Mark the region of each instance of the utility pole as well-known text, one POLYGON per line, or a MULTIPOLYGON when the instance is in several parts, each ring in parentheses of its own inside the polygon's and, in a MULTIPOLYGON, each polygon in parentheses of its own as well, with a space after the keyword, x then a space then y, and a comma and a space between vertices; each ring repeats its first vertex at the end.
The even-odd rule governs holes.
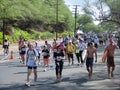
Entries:
POLYGON ((56 26, 55 30, 56 34, 56 41, 58 37, 57 35, 58 25, 58 0, 56 2, 56 26))
POLYGON ((74 15, 75 19, 75 26, 74 31, 74 35, 75 37, 76 29, 76 25, 77 13, 77 5, 75 5, 75 17, 74 15))
POLYGON ((76 23, 77 20, 77 16, 78 12, 77 13, 78 7, 79 6, 81 5, 72 5, 75 6, 74 10, 75 8, 74 12, 75 24, 74 31, 74 35, 75 37, 77 27, 76 26, 77 21, 76 23))

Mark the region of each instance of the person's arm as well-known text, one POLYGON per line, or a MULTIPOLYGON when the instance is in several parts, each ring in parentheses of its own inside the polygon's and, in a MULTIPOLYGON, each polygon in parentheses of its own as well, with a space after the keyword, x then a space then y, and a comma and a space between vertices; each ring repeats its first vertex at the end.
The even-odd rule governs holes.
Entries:
POLYGON ((86 59, 87 61, 88 53, 88 47, 86 53, 84 60, 83 61, 84 63, 86 59))
POLYGON ((97 52, 95 48, 95 62, 97 62, 97 52))
POLYGON ((63 52, 62 53, 62 60, 65 59, 65 56, 63 52))
POLYGON ((104 51, 104 53, 105 53, 108 47, 109 46, 107 46, 104 51))
POLYGON ((119 46, 115 45, 115 48, 118 49, 119 49, 119 46))
POLYGON ((27 67, 28 60, 28 56, 26 56, 26 65, 27 67))

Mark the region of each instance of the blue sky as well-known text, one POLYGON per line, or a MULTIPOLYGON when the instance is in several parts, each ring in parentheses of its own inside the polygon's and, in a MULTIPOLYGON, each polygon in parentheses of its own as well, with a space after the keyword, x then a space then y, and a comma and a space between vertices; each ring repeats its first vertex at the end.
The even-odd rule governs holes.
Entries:
MULTIPOLYGON (((67 5, 72 12, 74 11, 75 6, 73 5, 79 5, 78 8, 79 15, 80 14, 84 14, 83 10, 82 12, 82 8, 83 8, 85 4, 85 0, 64 0, 66 5, 67 5)), ((91 1, 88 0, 90 4, 92 5, 92 2, 96 1, 94 0, 89 0, 91 1)), ((98 24, 100 22, 98 21, 94 21, 95 24, 98 24)), ((86 1, 87 1, 87 0, 86 0, 86 1)))
POLYGON ((85 3, 84 0, 64 0, 66 5, 68 6, 71 11, 74 11, 75 6, 73 5, 79 5, 78 7, 78 11, 81 15, 83 12, 82 11, 82 7, 83 7, 85 3))
POLYGON ((72 5, 70 6, 74 5, 78 5, 83 6, 84 4, 84 0, 64 0, 67 5, 72 5))

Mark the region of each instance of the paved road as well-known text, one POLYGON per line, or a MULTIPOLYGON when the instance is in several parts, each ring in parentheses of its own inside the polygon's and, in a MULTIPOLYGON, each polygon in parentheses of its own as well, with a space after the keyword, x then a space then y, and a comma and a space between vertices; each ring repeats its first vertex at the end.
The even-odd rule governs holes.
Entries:
MULTIPOLYGON (((93 76, 91 80, 88 79, 87 74, 88 74, 84 65, 84 67, 77 66, 77 61, 75 65, 69 66, 67 61, 65 61, 64 66, 63 75, 63 79, 61 82, 57 83, 54 81, 56 80, 55 76, 55 72, 56 71, 52 70, 45 72, 43 72, 43 67, 41 66, 38 67, 38 80, 36 84, 34 85, 33 83, 31 87, 27 87, 23 84, 26 82, 26 70, 27 72, 26 66, 20 63, 19 64, 19 59, 16 58, 15 60, 6 60, 5 62, 1 62, 0 60, 0 72, 1 70, 0 77, 0 90, 37 90, 74 90, 120 90, 120 87, 118 87, 118 83, 120 83, 120 79, 119 81, 120 75, 120 60, 119 62, 120 54, 118 49, 115 54, 116 67, 115 74, 114 78, 110 79, 107 79, 107 70, 106 63, 101 63, 101 56, 103 52, 103 48, 105 47, 100 46, 98 50, 98 62, 94 64, 94 69, 93 76)), ((32 73, 31 79, 33 82, 33 75, 32 73)), ((17 54, 14 55, 17 56, 17 54)))

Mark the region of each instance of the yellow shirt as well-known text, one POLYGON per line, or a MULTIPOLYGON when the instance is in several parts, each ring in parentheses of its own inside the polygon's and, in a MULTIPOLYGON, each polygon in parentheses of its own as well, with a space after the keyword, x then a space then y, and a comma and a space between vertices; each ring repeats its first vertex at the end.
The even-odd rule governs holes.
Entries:
POLYGON ((68 44, 66 48, 67 52, 68 53, 73 54, 74 53, 75 47, 73 44, 68 44))

